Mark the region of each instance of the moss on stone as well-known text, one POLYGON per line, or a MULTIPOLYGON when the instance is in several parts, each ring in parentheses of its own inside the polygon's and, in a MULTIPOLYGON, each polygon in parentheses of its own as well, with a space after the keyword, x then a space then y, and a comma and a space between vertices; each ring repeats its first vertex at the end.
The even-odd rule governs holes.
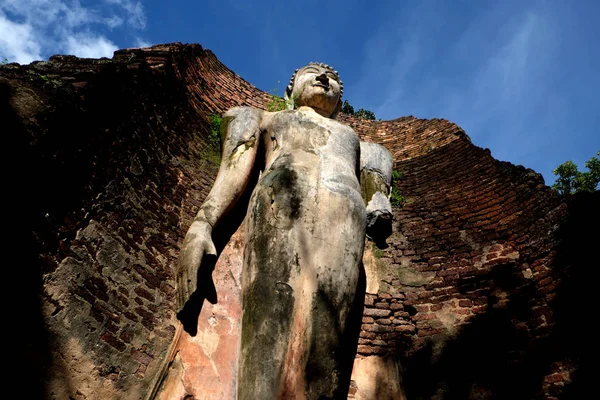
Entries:
POLYGON ((417 271, 409 266, 401 266, 396 269, 395 273, 401 284, 407 286, 416 287, 423 286, 433 281, 435 277, 435 272, 423 272, 417 271))
POLYGON ((388 189, 382 176, 378 173, 374 171, 363 169, 361 172, 360 180, 361 186, 361 193, 366 205, 374 194, 379 191, 383 193, 387 193, 388 189))
POLYGON ((384 252, 382 249, 378 248, 376 244, 374 243, 372 243, 372 251, 375 258, 380 258, 384 256, 384 252))

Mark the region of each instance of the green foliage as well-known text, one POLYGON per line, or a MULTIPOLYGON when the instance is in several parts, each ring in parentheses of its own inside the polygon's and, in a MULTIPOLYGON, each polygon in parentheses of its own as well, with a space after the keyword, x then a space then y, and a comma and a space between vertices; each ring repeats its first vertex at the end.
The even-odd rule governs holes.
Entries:
POLYGON ((217 147, 220 147, 221 138, 220 129, 222 121, 222 118, 219 114, 215 113, 209 116, 211 126, 210 137, 210 142, 217 147))
POLYGON ((375 114, 371 111, 364 109, 361 108, 357 110, 354 115, 359 118, 362 119, 370 120, 374 120, 376 119, 375 114))
POLYGON ((210 146, 205 147, 201 152, 201 157, 205 160, 214 165, 218 167, 221 161, 221 153, 220 149, 221 145, 221 138, 220 129, 222 121, 222 117, 217 112, 208 116, 210 125, 210 129, 208 139, 210 146))
POLYGON ((376 258, 380 258, 384 256, 385 255, 384 251, 379 248, 375 243, 372 243, 372 248, 373 256, 376 258))
MULTIPOLYGON (((272 112, 282 111, 289 108, 294 109, 295 107, 295 101, 296 97, 293 96, 292 98, 287 100, 282 97, 278 95, 278 87, 274 87, 269 93, 270 99, 267 103, 266 106, 267 111, 272 112)), ((280 81, 278 81, 279 86, 280 81)))
POLYGON ((346 114, 355 116, 362 119, 372 120, 376 120, 375 114, 371 111, 364 109, 361 108, 356 111, 355 111, 353 106, 346 100, 342 103, 342 106, 341 111, 346 114))
POLYGON ((286 109, 286 103, 284 98, 274 95, 270 95, 270 99, 267 103, 266 105, 267 111, 272 112, 282 111, 286 109))
POLYGON ((5 65, 9 63, 9 60, 6 58, 4 58, 4 59, 0 61, 0 65, 5 65))
MULTIPOLYGON (((577 166, 572 161, 568 161, 558 166, 552 173, 558 177, 552 187, 561 194, 572 194, 580 192, 593 192, 599 189, 600 179, 600 159, 597 157, 593 157, 585 162, 585 167, 589 170, 585 172, 580 172, 577 166)), ((600 151, 595 155, 600 156, 600 151)))
POLYGON ((396 170, 392 171, 391 191, 390 198, 390 203, 395 206, 402 206, 406 201, 405 197, 401 195, 397 186, 397 181, 402 177, 402 173, 396 170))
POLYGON ((342 105, 341 111, 346 114, 350 115, 354 115, 355 113, 353 106, 346 100, 345 99, 342 105))

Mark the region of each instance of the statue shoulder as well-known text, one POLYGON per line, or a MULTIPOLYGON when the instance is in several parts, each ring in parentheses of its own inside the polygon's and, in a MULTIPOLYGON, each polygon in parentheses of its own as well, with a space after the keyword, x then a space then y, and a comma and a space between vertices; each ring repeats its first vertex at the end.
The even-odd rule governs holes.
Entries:
POLYGON ((385 176, 391 176, 393 165, 393 157, 390 151, 380 144, 362 141, 360 142, 361 160, 361 170, 366 169, 378 171, 385 176))
POLYGON ((262 110, 247 106, 238 106, 230 109, 223 114, 223 118, 245 118, 260 120, 264 112, 263 110, 262 110))
POLYGON ((245 143, 250 140, 256 139, 260 131, 260 127, 262 119, 263 111, 252 107, 233 107, 223 114, 223 117, 221 125, 221 136, 224 144, 228 143, 237 146, 241 143, 245 143))

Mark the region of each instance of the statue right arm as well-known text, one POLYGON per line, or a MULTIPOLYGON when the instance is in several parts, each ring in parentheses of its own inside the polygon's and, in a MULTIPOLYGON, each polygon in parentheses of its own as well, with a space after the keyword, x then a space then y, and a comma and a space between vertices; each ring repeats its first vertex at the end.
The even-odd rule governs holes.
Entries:
POLYGON ((263 111, 248 107, 235 107, 226 112, 223 116, 221 127, 221 132, 225 134, 222 143, 222 157, 219 171, 212 188, 193 221, 185 237, 179 260, 177 299, 177 307, 180 311, 197 287, 197 273, 204 254, 217 255, 212 239, 212 230, 222 218, 235 204, 244 191, 250 179, 255 162, 260 139, 260 123, 263 111))
POLYGON ((392 210, 389 198, 391 191, 391 181, 393 166, 393 158, 390 152, 384 146, 374 143, 360 142, 360 162, 361 176, 360 174, 361 187, 366 205, 367 217, 367 236, 376 241, 384 240, 391 234, 392 210))

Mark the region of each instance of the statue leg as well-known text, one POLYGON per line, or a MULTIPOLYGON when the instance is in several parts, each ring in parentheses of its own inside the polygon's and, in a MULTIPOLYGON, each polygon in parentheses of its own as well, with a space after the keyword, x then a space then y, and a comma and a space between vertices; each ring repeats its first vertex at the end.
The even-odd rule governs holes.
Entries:
POLYGON ((275 216, 272 211, 270 194, 267 188, 257 188, 251 201, 246 222, 246 242, 242 283, 242 319, 240 361, 238 376, 238 400, 278 399, 284 384, 283 379, 292 328, 294 324, 294 310, 298 294, 294 292, 291 282, 298 272, 294 262, 295 257, 285 244, 290 243, 291 237, 290 226, 285 227, 277 226, 275 216))
POLYGON ((239 400, 254 399, 329 399, 346 398, 360 324, 364 294, 364 273, 361 287, 360 274, 364 226, 362 220, 354 221, 356 214, 342 212, 332 217, 334 221, 323 220, 317 213, 311 220, 319 223, 309 223, 301 218, 294 220, 284 218, 273 206, 272 196, 268 190, 257 190, 251 203, 247 221, 245 260, 244 260, 242 333, 238 382, 238 396, 239 400))

